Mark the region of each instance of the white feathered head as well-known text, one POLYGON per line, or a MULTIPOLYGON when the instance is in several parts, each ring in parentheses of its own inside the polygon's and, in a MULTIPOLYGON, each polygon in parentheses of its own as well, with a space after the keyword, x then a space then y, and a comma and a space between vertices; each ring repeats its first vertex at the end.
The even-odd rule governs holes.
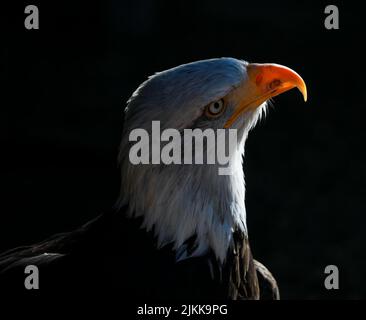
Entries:
MULTIPOLYGON (((122 185, 118 205, 128 205, 129 214, 143 217, 143 225, 147 230, 154 229, 158 246, 173 243, 179 259, 201 255, 209 249, 213 250, 218 260, 224 262, 228 249, 232 242, 232 234, 235 229, 241 230, 247 235, 246 223, 244 175, 242 165, 245 141, 249 131, 265 111, 267 102, 272 97, 296 87, 302 92, 305 100, 307 96, 305 83, 297 73, 286 67, 274 64, 251 64, 244 61, 231 58, 222 58, 199 61, 182 65, 156 74, 148 78, 132 95, 125 110, 125 119, 119 157, 122 174, 122 185), (188 164, 182 160, 181 164, 152 164, 152 150, 155 145, 153 141, 149 142, 149 164, 132 164, 129 156, 132 145, 131 132, 142 129, 152 136, 152 124, 155 120, 159 122, 161 132, 167 129, 175 129, 182 135, 186 129, 236 130, 237 136, 235 148, 229 155, 229 163, 232 175, 218 175, 218 163, 188 164), (187 250, 187 240, 195 236, 195 244, 192 250, 187 250)), ((198 147, 208 154, 222 147, 216 139, 214 147, 206 143, 193 146, 193 159, 198 147)), ((182 138, 180 142, 182 147, 180 155, 183 160, 186 141, 182 138)), ((227 145, 227 135, 223 144, 227 145)))

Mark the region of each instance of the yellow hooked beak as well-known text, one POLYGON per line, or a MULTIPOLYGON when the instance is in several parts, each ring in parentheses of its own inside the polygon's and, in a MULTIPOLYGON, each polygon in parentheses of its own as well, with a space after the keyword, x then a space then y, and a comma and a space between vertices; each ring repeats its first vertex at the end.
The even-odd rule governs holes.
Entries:
POLYGON ((248 64, 247 69, 248 79, 237 89, 236 96, 240 96, 240 100, 237 107, 232 115, 225 124, 223 128, 230 128, 240 115, 244 112, 258 107, 267 100, 291 89, 297 87, 302 94, 305 102, 307 99, 307 90, 304 80, 296 72, 285 66, 274 64, 248 64))

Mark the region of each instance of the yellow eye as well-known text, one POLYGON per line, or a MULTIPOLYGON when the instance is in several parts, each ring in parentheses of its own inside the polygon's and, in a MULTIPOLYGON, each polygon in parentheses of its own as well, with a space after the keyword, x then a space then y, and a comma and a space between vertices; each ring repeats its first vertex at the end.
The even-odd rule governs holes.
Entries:
POLYGON ((223 99, 220 99, 207 105, 205 109, 205 115, 208 117, 212 118, 219 117, 224 112, 225 108, 225 104, 223 99))

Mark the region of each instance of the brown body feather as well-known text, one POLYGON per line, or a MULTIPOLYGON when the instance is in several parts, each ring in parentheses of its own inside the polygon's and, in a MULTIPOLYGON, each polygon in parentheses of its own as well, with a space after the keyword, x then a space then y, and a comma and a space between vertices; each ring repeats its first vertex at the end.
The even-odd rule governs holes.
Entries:
POLYGON ((267 269, 252 258, 248 240, 239 232, 235 232, 234 243, 234 250, 230 250, 226 263, 222 267, 217 261, 211 251, 204 256, 185 260, 177 263, 171 247, 167 246, 160 250, 156 250, 154 236, 140 229, 140 220, 122 218, 122 213, 110 212, 100 216, 72 232, 56 235, 45 241, 31 246, 17 248, 0 255, 0 293, 24 292, 25 265, 33 264, 39 266, 40 278, 40 289, 44 292, 91 295, 96 296, 110 294, 114 296, 122 290, 127 299, 168 300, 195 299, 232 299, 237 300, 267 298, 274 299, 279 298, 277 284, 267 269))

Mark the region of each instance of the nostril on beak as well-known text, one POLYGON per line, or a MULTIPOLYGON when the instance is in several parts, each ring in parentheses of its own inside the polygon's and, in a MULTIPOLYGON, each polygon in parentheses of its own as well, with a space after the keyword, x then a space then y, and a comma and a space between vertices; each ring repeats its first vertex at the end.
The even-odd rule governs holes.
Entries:
POLYGON ((268 88, 271 90, 275 89, 280 86, 282 82, 280 82, 282 81, 278 79, 274 79, 273 81, 269 83, 268 88))

